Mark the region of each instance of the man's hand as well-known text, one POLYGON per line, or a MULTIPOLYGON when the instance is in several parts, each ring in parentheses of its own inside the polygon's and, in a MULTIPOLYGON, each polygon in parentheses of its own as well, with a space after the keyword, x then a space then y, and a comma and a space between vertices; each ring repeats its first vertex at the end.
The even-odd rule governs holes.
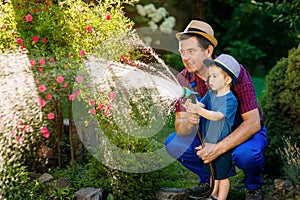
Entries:
POLYGON ((217 157, 221 155, 221 153, 219 153, 217 146, 217 144, 207 143, 205 143, 204 147, 202 146, 196 147, 197 151, 197 156, 198 156, 202 159, 204 163, 209 163, 216 159, 217 157))
POLYGON ((189 123, 198 125, 200 121, 200 118, 198 114, 192 113, 187 112, 186 118, 189 123))
POLYGON ((186 118, 188 122, 194 124, 198 124, 200 122, 200 118, 198 114, 197 113, 197 105, 192 103, 191 100, 192 99, 187 99, 184 105, 184 106, 186 109, 186 118))

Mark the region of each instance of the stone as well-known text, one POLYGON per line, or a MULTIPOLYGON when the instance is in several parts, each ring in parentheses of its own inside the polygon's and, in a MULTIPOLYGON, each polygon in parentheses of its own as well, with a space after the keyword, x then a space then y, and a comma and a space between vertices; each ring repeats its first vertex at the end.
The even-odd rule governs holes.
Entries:
POLYGON ((85 187, 87 188, 82 188, 75 193, 77 198, 77 200, 102 200, 102 190, 101 188, 85 187))
POLYGON ((188 195, 189 197, 188 191, 187 189, 179 188, 162 188, 156 192, 156 199, 159 200, 188 200, 188 195))
POLYGON ((38 179, 41 175, 41 174, 34 172, 28 172, 28 177, 32 180, 38 179))
POLYGON ((65 178, 58 178, 60 179, 56 180, 56 187, 61 188, 70 187, 71 186, 70 181, 69 179, 65 178))
POLYGON ((48 182, 54 179, 54 178, 51 174, 46 173, 42 174, 39 178, 40 182, 43 183, 48 182))

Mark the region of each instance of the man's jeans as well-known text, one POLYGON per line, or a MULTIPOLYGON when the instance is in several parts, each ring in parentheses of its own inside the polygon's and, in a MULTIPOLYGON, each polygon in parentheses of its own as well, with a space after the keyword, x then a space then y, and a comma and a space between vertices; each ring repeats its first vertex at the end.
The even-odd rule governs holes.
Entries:
MULTIPOLYGON (((264 161, 263 152, 268 143, 266 135, 266 129, 264 126, 260 131, 256 133, 253 137, 238 146, 232 150, 232 160, 236 166, 244 171, 245 177, 244 181, 245 185, 248 190, 254 190, 260 188, 262 185, 262 181, 263 165, 264 161)), ((167 151, 172 157, 176 159, 184 166, 199 176, 199 181, 204 182, 210 182, 210 174, 203 167, 203 161, 196 155, 196 151, 195 147, 200 146, 200 141, 198 137, 196 129, 191 134, 183 137, 179 136, 174 132, 168 136, 165 142, 165 147, 167 151)))

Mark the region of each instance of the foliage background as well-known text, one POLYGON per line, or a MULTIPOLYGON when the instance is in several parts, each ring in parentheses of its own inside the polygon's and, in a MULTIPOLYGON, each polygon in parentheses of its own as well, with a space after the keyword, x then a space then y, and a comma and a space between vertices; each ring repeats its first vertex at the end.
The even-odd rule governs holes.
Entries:
MULTIPOLYGON (((267 88, 261 102, 267 127, 270 144, 266 152, 266 173, 275 174, 282 173, 275 170, 274 165, 282 166, 282 162, 274 150, 283 146, 281 135, 292 136, 295 143, 299 143, 299 82, 299 47, 289 52, 288 50, 299 45, 299 11, 300 7, 298 1, 256 1, 244 0, 239 2, 232 0, 169 0, 165 1, 153 0, 141 0, 140 4, 154 3, 157 7, 162 6, 167 8, 169 14, 176 17, 176 30, 181 32, 191 19, 203 19, 212 25, 219 43, 216 53, 227 52, 238 58, 241 62, 253 75, 262 77, 270 71, 266 78, 267 88)), ((81 1, 64 1, 15 0, 5 5, 1 4, 0 14, 0 53, 6 53, 11 51, 26 52, 22 50, 25 45, 29 59, 36 62, 38 66, 31 66, 36 80, 38 80, 37 91, 41 84, 47 84, 47 91, 53 94, 53 98, 47 102, 47 106, 43 109, 43 123, 47 124, 52 137, 46 141, 38 129, 34 133, 41 142, 45 142, 55 148, 62 142, 58 141, 61 126, 47 120, 47 113, 54 112, 57 117, 70 117, 68 112, 61 113, 61 108, 70 106, 69 96, 73 94, 71 89, 76 79, 76 71, 82 67, 82 61, 91 53, 95 46, 101 45, 102 42, 119 34, 126 33, 133 28, 141 26, 135 19, 136 13, 134 9, 126 7, 126 16, 123 10, 123 4, 137 2, 133 0, 115 1, 95 1, 91 0, 81 1), (55 80, 59 76, 63 76, 70 87, 64 87, 55 80), (25 20, 28 13, 34 18, 31 22, 25 20), (22 38, 22 45, 17 42, 18 38, 22 38), (33 41, 33 36, 38 36, 38 41, 33 41), (41 59, 45 59, 45 64, 40 63, 41 59), (41 66, 44 72, 39 71, 41 66), (51 58, 56 62, 50 62, 51 58), (46 42, 41 39, 46 38, 46 42)), ((42 185, 35 182, 26 183, 28 179, 26 169, 21 166, 27 155, 15 148, 11 158, 7 163, 11 170, 2 170, 0 175, 4 192, 13 200, 34 194, 43 200, 43 192, 48 190, 42 185)), ((128 177, 129 175, 113 170, 109 170, 92 162, 91 173, 104 176, 100 177, 82 178, 80 183, 73 186, 77 189, 82 186, 101 185, 116 196, 120 195, 124 189, 146 195, 148 191, 139 192, 141 182, 135 182, 135 175, 128 177), (122 183, 124 177, 132 181, 132 186, 126 182, 122 183), (115 177, 114 182, 109 177, 115 177)), ((162 55, 168 64, 179 71, 183 67, 179 58, 162 51, 162 55)), ((146 174, 142 182, 146 180, 148 190, 154 190, 157 185, 164 186, 162 182, 152 185, 151 181, 156 178, 156 174, 146 174)), ((171 173, 180 167, 172 166, 161 173, 173 181, 177 176, 171 173)), ((67 191, 50 191, 53 197, 68 197, 61 195, 74 190, 67 191)), ((7 156, 11 146, 7 146, 0 151, 7 156)), ((133 141, 134 145, 145 145, 144 141, 133 141)), ((170 131, 170 126, 165 131, 166 136, 170 131)), ((0 132, 2 139, 7 132, 0 132)), ((124 148, 128 148, 128 143, 124 142, 124 148)), ((41 97, 45 98, 44 93, 40 92, 41 97)), ((26 142, 30 143, 30 137, 28 137, 26 142)), ((149 150, 148 142, 145 150, 149 150)), ((122 141, 121 136, 116 142, 122 141)), ((75 172, 69 172, 67 167, 68 175, 75 172)), ((131 193, 127 198, 132 198, 131 193)), ((59 170, 58 174, 64 172, 59 170)), ((178 43, 175 38, 174 43, 178 43)), ((20 135, 25 134, 20 131, 20 135)), ((149 195, 149 199, 154 197, 149 195)))

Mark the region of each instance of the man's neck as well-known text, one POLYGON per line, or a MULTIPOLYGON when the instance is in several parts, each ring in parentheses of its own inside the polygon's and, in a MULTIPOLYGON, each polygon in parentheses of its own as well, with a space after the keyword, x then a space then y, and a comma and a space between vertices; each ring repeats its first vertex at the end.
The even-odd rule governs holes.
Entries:
POLYGON ((208 75, 208 70, 206 69, 201 69, 203 70, 199 70, 195 72, 195 76, 196 75, 202 79, 202 80, 207 81, 208 75))

